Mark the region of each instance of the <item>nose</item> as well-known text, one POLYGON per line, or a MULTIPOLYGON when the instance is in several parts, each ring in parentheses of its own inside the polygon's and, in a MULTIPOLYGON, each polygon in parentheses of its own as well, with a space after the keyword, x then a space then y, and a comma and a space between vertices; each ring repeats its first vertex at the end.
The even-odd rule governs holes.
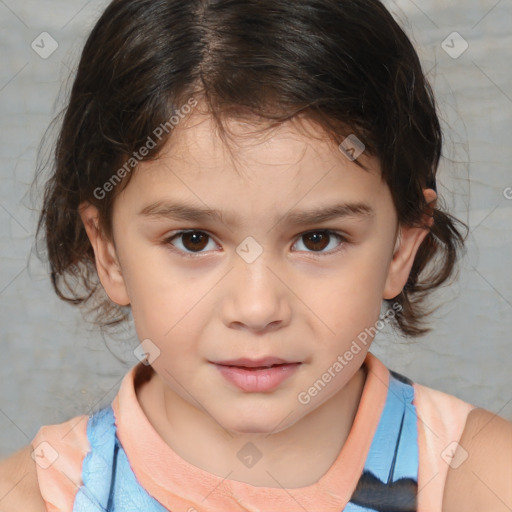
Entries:
POLYGON ((229 279, 226 290, 227 296, 224 301, 223 313, 225 322, 228 327, 242 330, 244 329, 259 333, 276 330, 289 323, 291 313, 290 306, 287 296, 287 288, 282 277, 272 269, 267 260, 262 255, 255 261, 249 264, 241 258, 235 262, 235 267, 229 274, 229 279))

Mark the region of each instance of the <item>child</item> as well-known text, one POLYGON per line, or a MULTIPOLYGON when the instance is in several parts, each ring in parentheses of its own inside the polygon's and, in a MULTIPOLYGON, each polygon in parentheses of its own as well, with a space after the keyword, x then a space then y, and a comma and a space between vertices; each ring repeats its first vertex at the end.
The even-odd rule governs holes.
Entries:
POLYGON ((402 334, 414 337, 426 333, 423 299, 453 274, 465 226, 438 206, 435 179, 442 139, 434 99, 410 41, 378 0, 113 0, 95 27, 85 45, 56 148, 54 171, 48 183, 39 228, 44 228, 54 287, 61 298, 76 304, 91 304, 99 325, 116 326, 132 315, 140 344, 134 352, 140 360, 125 377, 111 406, 40 429, 30 445, 1 463, 0 506, 1 511, 307 511, 512 511, 512 424, 453 396, 429 389, 387 369, 369 350, 377 330, 390 321, 402 334), (387 312, 379 318, 383 299, 387 312))

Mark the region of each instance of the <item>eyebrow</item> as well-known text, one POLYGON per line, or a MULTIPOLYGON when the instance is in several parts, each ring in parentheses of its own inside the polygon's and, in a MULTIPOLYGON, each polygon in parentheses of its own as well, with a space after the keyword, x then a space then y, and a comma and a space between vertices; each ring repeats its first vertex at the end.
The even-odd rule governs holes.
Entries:
MULTIPOLYGON (((340 218, 348 217, 366 219, 375 216, 375 210, 368 204, 361 202, 341 203, 298 211, 292 210, 276 219, 276 223, 283 222, 293 225, 302 225, 320 223, 340 218)), ((227 225, 230 224, 235 226, 239 224, 235 216, 225 214, 224 212, 206 207, 198 207, 178 202, 157 201, 145 207, 139 212, 140 216, 152 218, 166 218, 178 220, 197 222, 208 222, 217 221, 227 225)))

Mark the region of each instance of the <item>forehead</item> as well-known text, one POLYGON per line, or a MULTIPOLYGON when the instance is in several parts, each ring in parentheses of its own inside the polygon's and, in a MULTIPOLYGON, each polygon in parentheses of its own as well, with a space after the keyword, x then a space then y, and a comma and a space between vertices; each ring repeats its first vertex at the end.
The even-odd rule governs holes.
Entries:
POLYGON ((351 161, 319 127, 307 119, 289 121, 269 129, 268 125, 233 118, 226 121, 226 134, 222 136, 213 118, 206 114, 192 114, 177 126, 157 160, 140 163, 124 193, 132 208, 149 211, 154 206, 161 209, 163 204, 178 204, 181 210, 187 205, 207 211, 224 212, 226 218, 236 219, 233 225, 248 222, 255 218, 263 223, 267 220, 286 217, 287 213, 318 211, 320 206, 350 204, 370 204, 374 211, 379 210, 379 205, 390 199, 386 186, 381 179, 378 160, 364 154, 360 155, 364 168, 351 161))
MULTIPOLYGON (((162 159, 170 159, 181 168, 187 167, 189 172, 228 167, 240 174, 245 173, 247 178, 256 167, 261 174, 262 167, 269 166, 279 172, 279 168, 292 167, 298 171, 303 167, 316 163, 318 170, 330 164, 361 171, 380 178, 380 168, 378 160, 363 152, 357 158, 358 165, 350 160, 341 150, 340 146, 346 149, 347 135, 340 134, 338 141, 334 140, 316 123, 306 117, 295 117, 285 122, 272 126, 269 121, 253 118, 223 118, 221 129, 210 114, 203 112, 194 112, 179 124, 175 129, 161 153, 162 159)), ((351 142, 355 136, 351 134, 348 138, 351 142)))

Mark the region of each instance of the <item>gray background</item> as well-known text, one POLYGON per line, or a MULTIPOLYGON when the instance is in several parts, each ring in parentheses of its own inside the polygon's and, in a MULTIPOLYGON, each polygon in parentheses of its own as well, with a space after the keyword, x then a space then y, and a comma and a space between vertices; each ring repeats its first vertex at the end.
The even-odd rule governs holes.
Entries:
MULTIPOLYGON (((448 208, 471 227, 467 253, 461 262, 459 280, 432 296, 432 303, 443 305, 431 319, 432 334, 408 343, 385 329, 378 335, 371 350, 389 367, 423 384, 454 395, 512 420, 512 357, 511 353, 512 307, 511 236, 512 198, 510 163, 512 159, 512 84, 511 47, 512 5, 511 1, 467 0, 454 2, 401 0, 386 3, 411 35, 437 94, 446 136, 445 154, 438 179, 438 190, 448 208), (455 30, 470 44, 468 50, 456 59, 446 53, 441 43, 455 30)), ((43 0, 0 0, 0 258, 0 314, 1 338, 0 403, 0 458, 28 443, 41 425, 61 422, 112 400, 125 372, 137 361, 131 352, 138 343, 128 328, 120 339, 103 339, 98 331, 82 319, 80 311, 58 300, 52 290, 45 266, 33 254, 37 198, 28 194, 35 173, 37 148, 48 124, 63 104, 84 39, 107 2, 100 0, 43 0), (45 60, 30 47, 46 31, 58 42, 58 50, 45 60), (127 360, 123 365, 113 354, 127 360)), ((447 39, 452 53, 463 47, 452 37, 447 39)))

